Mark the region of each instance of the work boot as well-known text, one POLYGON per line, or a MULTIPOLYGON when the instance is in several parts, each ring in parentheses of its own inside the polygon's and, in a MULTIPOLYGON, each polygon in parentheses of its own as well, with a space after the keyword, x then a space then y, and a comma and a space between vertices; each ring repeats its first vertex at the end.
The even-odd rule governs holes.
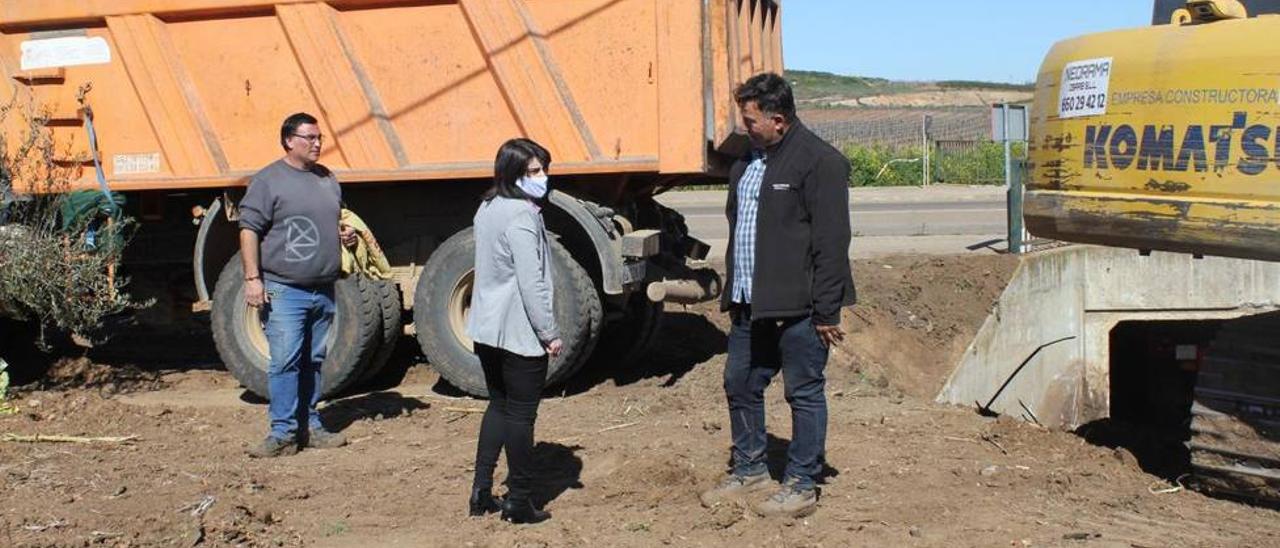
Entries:
POLYGON ((815 488, 800 488, 794 480, 789 478, 771 495, 753 505, 753 510, 758 514, 764 517, 790 517, 795 518, 807 516, 815 512, 817 508, 817 497, 815 488))
POLYGON ((490 490, 485 488, 474 488, 469 501, 469 515, 473 517, 479 517, 489 513, 497 512, 501 510, 498 501, 492 494, 490 490))
POLYGON ((322 428, 316 428, 309 431, 304 439, 306 448, 321 449, 339 448, 347 444, 347 439, 343 434, 329 431, 322 428))
POLYGON ((501 520, 516 524, 533 524, 545 521, 551 517, 550 513, 536 508, 529 500, 514 500, 509 498, 502 503, 501 520))
POLYGON ((769 487, 772 483, 766 470, 756 475, 742 476, 731 473, 724 478, 714 487, 700 494, 699 499, 704 507, 710 508, 720 504, 769 487))
POLYGON ((263 441, 247 450, 248 455, 252 458, 270 458, 293 455, 297 453, 298 449, 297 443, 293 440, 282 439, 272 436, 267 436, 263 441))

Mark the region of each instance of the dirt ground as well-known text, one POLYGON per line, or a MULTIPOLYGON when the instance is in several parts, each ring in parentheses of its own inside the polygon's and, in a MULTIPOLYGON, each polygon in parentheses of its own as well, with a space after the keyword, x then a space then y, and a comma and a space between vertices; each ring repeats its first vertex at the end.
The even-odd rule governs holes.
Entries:
MULTIPOLYGON (((18 394, 19 414, 0 418, 0 435, 137 436, 125 443, 27 443, 0 440, 0 545, 9 546, 299 546, 1280 546, 1280 513, 1173 488, 1166 479, 1146 473, 1128 450, 1091 444, 1082 438, 931 401, 1015 268, 1016 259, 993 256, 888 258, 857 262, 855 272, 862 304, 844 315, 851 337, 833 353, 828 369, 830 409, 828 462, 818 513, 805 519, 761 519, 739 506, 703 509, 695 494, 723 473, 728 457, 728 427, 721 383, 727 320, 710 305, 676 310, 666 318, 662 342, 639 367, 620 371, 599 364, 543 403, 538 424, 538 499, 554 516, 548 523, 522 527, 464 515, 482 401, 455 396, 426 365, 412 366, 398 386, 333 402, 323 408, 326 422, 353 440, 346 449, 305 451, 294 457, 263 461, 246 459, 242 450, 265 432, 265 406, 252 400, 209 356, 209 346, 197 329, 170 330, 116 342, 84 359, 63 361, 46 384, 18 394)), ((768 392, 772 472, 780 474, 791 430, 779 380, 768 392)), ((420 361, 406 339, 397 360, 420 361)))

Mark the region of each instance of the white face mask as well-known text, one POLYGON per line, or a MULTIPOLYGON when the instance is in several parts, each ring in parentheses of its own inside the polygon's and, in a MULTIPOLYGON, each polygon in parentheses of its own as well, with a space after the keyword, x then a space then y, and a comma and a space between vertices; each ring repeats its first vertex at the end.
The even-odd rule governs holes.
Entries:
POLYGON ((532 177, 526 175, 517 181, 516 184, 524 193, 533 198, 538 199, 545 197, 548 191, 548 177, 543 175, 532 177))

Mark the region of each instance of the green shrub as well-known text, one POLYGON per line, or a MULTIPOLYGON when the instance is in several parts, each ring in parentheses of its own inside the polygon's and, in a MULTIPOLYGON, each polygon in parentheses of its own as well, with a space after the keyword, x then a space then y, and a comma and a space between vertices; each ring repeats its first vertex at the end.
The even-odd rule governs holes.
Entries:
POLYGON ((95 190, 88 193, 68 193, 72 181, 80 177, 80 169, 56 160, 58 154, 46 115, 15 102, 0 108, 0 121, 9 116, 23 116, 25 130, 19 135, 0 135, 0 314, 38 322, 41 326, 84 335, 95 335, 107 316, 150 305, 133 300, 124 290, 128 279, 116 275, 124 249, 136 225, 133 220, 108 207, 104 213, 99 203, 110 203, 95 190))
MULTIPOLYGON (((854 187, 867 186, 916 186, 922 184, 923 157, 920 147, 889 147, 881 145, 846 145, 843 151, 850 161, 852 167, 850 185, 854 187)), ((932 150, 930 158, 930 183, 979 185, 1004 184, 1004 149, 1001 143, 985 142, 974 145, 971 149, 956 151, 932 150)), ((1015 156, 1021 154, 1021 144, 1015 151, 1015 156)))
POLYGON ((922 157, 919 147, 892 148, 883 146, 863 146, 851 145, 844 148, 845 155, 849 158, 851 165, 850 185, 854 187, 869 186, 909 186, 922 184, 922 157))
POLYGON ((942 152, 936 153, 932 161, 933 169, 932 178, 934 182, 957 184, 1003 184, 1005 176, 1004 146, 1000 143, 986 142, 977 145, 970 150, 942 152))

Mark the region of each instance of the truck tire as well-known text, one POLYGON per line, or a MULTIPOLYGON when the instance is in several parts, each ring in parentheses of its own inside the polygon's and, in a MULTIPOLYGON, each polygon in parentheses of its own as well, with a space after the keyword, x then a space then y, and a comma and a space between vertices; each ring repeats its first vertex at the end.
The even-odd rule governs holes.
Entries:
MULTIPOLYGON (((216 284, 211 313, 211 328, 218 353, 229 371, 248 391, 269 400, 267 373, 270 358, 266 339, 261 323, 244 301, 243 268, 238 253, 231 258, 223 269, 216 284)), ((339 279, 335 284, 336 313, 329 333, 329 350, 322 366, 321 397, 326 398, 336 395, 356 380, 365 366, 371 361, 381 335, 381 305, 376 291, 369 281, 358 276, 339 279)))
MULTIPOLYGON (((424 354, 437 372, 449 383, 467 393, 480 397, 487 397, 484 375, 465 329, 474 279, 475 242, 473 229, 468 228, 447 239, 429 258, 418 280, 414 302, 414 320, 417 337, 424 354)), ((552 240, 551 245, 554 268, 555 314, 564 347, 562 353, 549 362, 546 386, 553 386, 565 380, 576 372, 592 353, 600 333, 602 313, 599 295, 588 273, 559 242, 552 240)))
POLYGON ((378 296, 380 308, 382 329, 377 344, 377 348, 368 365, 364 370, 357 383, 362 384, 370 382, 383 371, 395 350, 403 330, 402 319, 402 302, 399 290, 395 282, 390 280, 367 280, 378 296))

